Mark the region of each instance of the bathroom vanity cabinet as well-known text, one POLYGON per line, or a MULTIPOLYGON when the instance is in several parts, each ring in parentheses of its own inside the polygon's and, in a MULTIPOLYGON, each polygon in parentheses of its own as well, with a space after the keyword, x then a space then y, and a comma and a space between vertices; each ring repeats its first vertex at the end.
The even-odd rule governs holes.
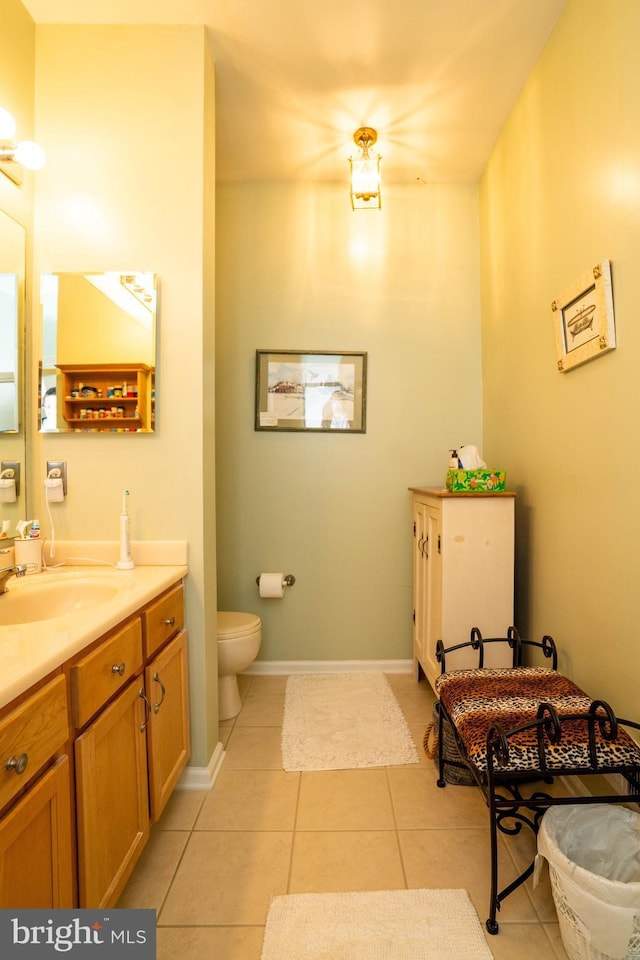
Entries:
POLYGON ((76 724, 91 720, 75 739, 79 902, 80 907, 114 905, 148 839, 150 822, 159 816, 189 757, 189 733, 186 639, 183 614, 183 589, 182 584, 169 591, 120 629, 98 641, 94 649, 71 667, 72 708, 76 724))
MULTIPOLYGON (((447 646, 467 641, 474 625, 487 637, 505 636, 507 628, 514 622, 514 549, 515 494, 509 492, 493 494, 459 494, 433 488, 409 488, 413 494, 413 658, 418 672, 422 671, 433 687, 441 667, 436 658, 436 644, 439 639, 447 646)), ((485 666, 507 666, 511 663, 502 660, 508 653, 499 654, 489 645, 485 651, 485 666)), ((447 662, 449 669, 461 669, 472 665, 462 653, 452 655, 447 662)))
POLYGON ((0 804, 4 804, 4 815, 0 819, 0 907, 113 907, 148 839, 151 823, 158 818, 189 757, 190 745, 187 663, 187 634, 184 628, 183 587, 180 581, 64 663, 58 675, 0 717, 0 746, 3 770, 0 779, 0 804), (20 751, 28 754, 30 767, 43 773, 25 787, 14 766, 6 763, 20 751))

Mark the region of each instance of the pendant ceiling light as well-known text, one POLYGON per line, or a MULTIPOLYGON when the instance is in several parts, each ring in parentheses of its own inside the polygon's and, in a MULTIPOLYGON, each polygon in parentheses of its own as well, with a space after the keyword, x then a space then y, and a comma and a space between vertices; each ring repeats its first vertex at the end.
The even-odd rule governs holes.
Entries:
POLYGON ((353 209, 381 209, 381 192, 380 155, 369 152, 377 140, 377 133, 375 129, 368 127, 361 127, 355 133, 353 137, 355 144, 359 147, 361 152, 357 158, 349 157, 351 172, 351 187, 350 194, 353 209))

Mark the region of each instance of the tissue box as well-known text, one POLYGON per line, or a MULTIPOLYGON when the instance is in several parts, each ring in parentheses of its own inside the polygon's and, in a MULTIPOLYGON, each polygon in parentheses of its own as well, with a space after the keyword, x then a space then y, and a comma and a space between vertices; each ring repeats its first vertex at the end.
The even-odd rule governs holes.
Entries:
POLYGON ((469 493, 478 492, 499 492, 506 490, 506 471, 485 469, 468 470, 460 469, 448 469, 446 481, 446 487, 448 491, 469 493))

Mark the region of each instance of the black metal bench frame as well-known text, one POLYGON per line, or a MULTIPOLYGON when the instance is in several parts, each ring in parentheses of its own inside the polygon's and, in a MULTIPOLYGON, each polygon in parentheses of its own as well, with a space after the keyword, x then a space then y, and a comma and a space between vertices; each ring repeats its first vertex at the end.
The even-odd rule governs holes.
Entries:
MULTIPOLYGON (((497 721, 488 729, 486 744, 487 771, 481 770, 469 760, 465 745, 454 723, 442 703, 438 703, 439 727, 439 777, 436 784, 441 788, 447 786, 444 773, 447 765, 471 771, 485 798, 490 818, 491 884, 489 911, 486 926, 489 934, 498 934, 499 926, 496 917, 503 901, 533 874, 535 860, 511 883, 499 891, 498 833, 515 836, 526 826, 537 835, 541 819, 548 808, 555 805, 605 803, 640 803, 640 753, 638 765, 629 766, 599 766, 595 744, 596 728, 605 740, 616 740, 619 726, 640 730, 640 724, 616 717, 611 707, 604 701, 594 699, 586 713, 559 716, 552 704, 540 702, 536 719, 505 731, 497 721), (527 785, 540 780, 550 783, 557 778, 604 776, 613 774, 621 776, 628 786, 627 792, 585 796, 581 795, 553 796, 536 789, 527 791, 527 785), (556 744, 561 741, 563 724, 572 720, 584 721, 590 761, 589 767, 548 768, 546 743, 556 744), (538 750, 538 767, 537 771, 517 772, 509 770, 509 741, 515 734, 535 728, 538 750), (443 727, 446 722, 450 723, 462 760, 445 758, 443 746, 443 727)), ((490 643, 507 643, 513 650, 512 667, 522 666, 523 652, 529 648, 540 648, 545 658, 552 659, 552 669, 557 670, 557 651, 553 639, 546 634, 540 642, 521 639, 515 627, 510 627, 506 637, 482 638, 479 630, 473 627, 469 641, 445 648, 440 640, 437 645, 436 657, 441 666, 441 673, 445 673, 446 655, 468 647, 478 652, 478 669, 484 665, 484 646, 490 643)))

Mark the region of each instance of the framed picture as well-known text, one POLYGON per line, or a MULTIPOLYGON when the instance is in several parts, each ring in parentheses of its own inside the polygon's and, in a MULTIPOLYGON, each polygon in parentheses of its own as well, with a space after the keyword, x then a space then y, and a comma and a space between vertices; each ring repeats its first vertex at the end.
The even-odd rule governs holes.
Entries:
POLYGON ((256 356, 255 429, 262 431, 297 431, 343 433, 366 433, 366 376, 367 354, 358 352, 300 351, 275 351, 257 350, 256 356))
POLYGON ((603 259, 592 270, 582 276, 563 292, 562 296, 551 302, 556 345, 558 370, 565 373, 574 367, 600 356, 616 347, 616 343, 610 262, 603 259))

